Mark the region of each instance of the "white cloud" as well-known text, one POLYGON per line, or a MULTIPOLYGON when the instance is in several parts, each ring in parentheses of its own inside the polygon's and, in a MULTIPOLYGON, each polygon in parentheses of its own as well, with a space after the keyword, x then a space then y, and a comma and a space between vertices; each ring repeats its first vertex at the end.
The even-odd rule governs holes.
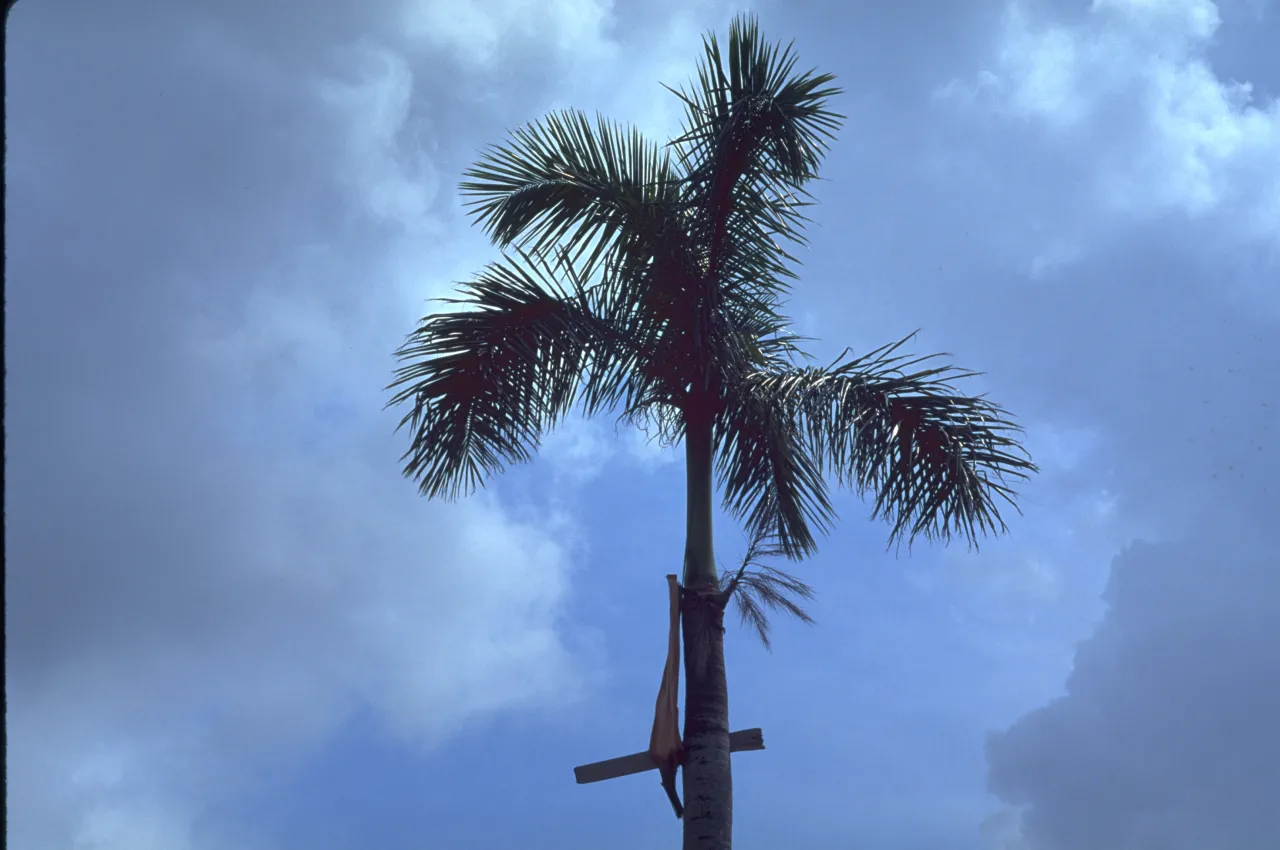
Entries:
POLYGON ((1280 237, 1280 103, 1258 100, 1250 83, 1221 79, 1210 66, 1207 52, 1221 23, 1220 9, 1210 0, 1097 0, 1080 22, 1043 21, 1018 2, 1010 3, 993 64, 970 79, 954 79, 936 94, 971 109, 983 104, 1005 118, 1032 122, 1091 151, 1098 198, 1114 212, 1140 219, 1175 212, 1194 217, 1226 212, 1239 219, 1253 240, 1274 240, 1280 237))
POLYGON ((389 48, 366 43, 347 48, 352 60, 347 68, 354 80, 324 79, 317 82, 318 99, 332 110, 335 128, 345 139, 345 159, 341 165, 344 182, 373 215, 400 224, 410 236, 438 235, 443 224, 429 213, 441 185, 431 161, 429 126, 424 118, 411 111, 415 80, 410 66, 400 54, 389 48))
POLYGON ((584 483, 598 477, 608 461, 618 451, 611 434, 607 438, 601 423, 570 416, 543 440, 540 454, 550 462, 558 475, 576 484, 584 483))
POLYGON ((631 459, 649 471, 675 463, 683 457, 681 446, 664 446, 656 435, 650 435, 638 428, 630 428, 627 433, 625 439, 626 450, 631 459))
POLYGON ((97 805, 87 813, 73 839, 71 846, 74 850, 97 850, 101 848, 135 848, 139 850, 185 850, 198 846, 193 840, 191 825, 194 819, 192 814, 170 801, 134 800, 122 805, 97 805))
POLYGON ((465 63, 480 67, 492 67, 504 48, 515 42, 541 42, 552 46, 555 52, 598 60, 612 58, 617 46, 605 35, 612 18, 612 2, 608 0, 404 0, 401 19, 407 36, 431 45, 449 48, 465 63))
POLYGON ((1034 280, 1043 280, 1056 278, 1082 256, 1082 249, 1078 244, 1068 240, 1056 239, 1050 241, 1042 252, 1033 257, 1028 272, 1030 277, 1034 280))
POLYGON ((1221 16, 1215 3, 1210 0, 1093 0, 1090 11, 1103 21, 1113 21, 1132 30, 1133 37, 1150 39, 1153 46, 1172 51, 1176 55, 1183 55, 1214 36, 1221 24, 1221 16))
POLYGON ((583 485, 599 477, 611 461, 626 460, 644 471, 651 472, 676 461, 680 455, 674 447, 665 447, 656 439, 650 439, 641 429, 621 423, 614 425, 609 423, 613 420, 588 420, 570 416, 544 439, 539 455, 550 463, 555 473, 563 482, 575 486, 583 485))
MULTIPOLYGON (((329 736, 357 704, 364 704, 401 739, 426 748, 478 718, 509 709, 561 705, 578 697, 589 659, 571 653, 560 617, 569 589, 569 555, 552 526, 515 521, 493 499, 479 498, 453 506, 426 505, 404 484, 379 471, 392 457, 346 460, 332 454, 303 458, 280 446, 241 485, 237 511, 213 498, 198 504, 234 540, 136 589, 147 598, 105 595, 103 617, 128 619, 129 638, 110 636, 126 627, 114 624, 39 673, 9 673, 10 738, 25 741, 9 750, 11 786, 25 789, 9 808, 14 847, 65 846, 66 830, 95 839, 94 847, 197 846, 178 841, 221 795, 244 787, 245 772, 292 758, 329 736), (191 569, 220 573, 195 580, 204 591, 187 591, 191 569), (166 600, 161 610, 147 607, 152 596, 166 600), (25 795, 38 795, 40 806, 23 805, 25 795)), ((130 507, 165 523, 166 511, 129 499, 130 507)), ((139 556, 127 549, 110 554, 124 564, 139 556)), ((10 599, 30 604, 32 596, 15 587, 10 599)), ((31 643, 14 630, 9 649, 31 643)))

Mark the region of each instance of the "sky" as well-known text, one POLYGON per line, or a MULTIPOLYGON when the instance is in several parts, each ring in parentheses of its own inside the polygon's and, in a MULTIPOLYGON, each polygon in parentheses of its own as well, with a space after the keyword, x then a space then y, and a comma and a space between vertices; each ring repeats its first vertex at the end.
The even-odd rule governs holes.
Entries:
MULTIPOLYGON (((838 75, 846 124, 828 159, 791 312, 818 357, 874 348, 920 329, 912 348, 985 373, 967 384, 1016 413, 1041 473, 1022 488, 1022 516, 978 552, 924 543, 895 555, 864 500, 841 493, 837 528, 798 573, 817 589, 814 626, 778 621, 771 654, 734 624, 727 639, 732 728, 763 727, 768 750, 734 757, 736 846, 909 850, 1255 850, 1280 835, 1280 578, 1270 521, 1280 514, 1280 53, 1280 5, 1272 0, 1048 0, 859 4, 701 0, 280 0, 276 3, 20 0, 6 31, 6 641, 8 846, 21 850, 382 850, 676 846, 680 831, 654 773, 577 787, 571 767, 645 748, 665 651, 666 573, 679 572, 683 502, 682 459, 605 420, 571 421, 547 440, 538 458, 458 503, 426 502, 398 470, 407 439, 384 404, 396 346, 436 299, 498 255, 469 220, 454 187, 482 149, 555 108, 595 109, 669 139, 680 117, 671 86, 689 79, 704 32, 749 9, 772 39, 793 40, 803 63, 838 75)), ((742 533, 722 517, 715 540, 726 565, 745 549, 742 533)))

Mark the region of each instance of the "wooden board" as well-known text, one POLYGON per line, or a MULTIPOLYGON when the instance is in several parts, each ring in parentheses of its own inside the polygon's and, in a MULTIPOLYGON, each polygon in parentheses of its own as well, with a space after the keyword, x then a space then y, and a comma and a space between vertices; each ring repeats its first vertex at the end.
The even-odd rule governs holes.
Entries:
MULTIPOLYGON (((573 768, 577 784, 584 784, 655 770, 656 766, 646 751, 573 768)), ((765 750, 762 732, 759 728, 734 731, 730 735, 730 752, 765 750)))

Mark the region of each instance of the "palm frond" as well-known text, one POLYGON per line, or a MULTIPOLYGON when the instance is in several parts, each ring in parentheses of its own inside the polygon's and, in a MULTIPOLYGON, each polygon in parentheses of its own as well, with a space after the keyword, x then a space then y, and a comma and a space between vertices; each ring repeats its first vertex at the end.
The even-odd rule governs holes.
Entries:
POLYGON ((817 550, 814 530, 825 533, 835 517, 821 467, 810 454, 794 411, 787 407, 785 397, 773 393, 770 384, 748 379, 730 385, 717 424, 717 470, 723 489, 723 500, 726 510, 743 522, 754 539, 772 539, 786 556, 797 560, 817 550))
POLYGON ((684 133, 672 142, 687 172, 711 183, 726 181, 731 184, 750 170, 797 187, 815 175, 823 155, 844 117, 830 110, 827 102, 841 90, 831 85, 835 76, 810 71, 795 73, 797 58, 790 45, 770 44, 762 39, 755 16, 737 15, 730 25, 727 57, 722 54, 714 32, 704 37, 704 56, 697 67, 698 82, 687 89, 670 90, 682 100, 686 112, 684 133))
POLYGON ((843 356, 828 367, 762 372, 747 377, 758 393, 791 411, 805 434, 805 444, 819 466, 835 472, 841 485, 875 494, 873 518, 884 518, 891 524, 890 545, 917 537, 949 539, 958 533, 976 548, 979 536, 1008 530, 1000 511, 1001 503, 1018 510, 1011 484, 1037 470, 1016 437, 1022 432, 1003 409, 982 397, 959 394, 952 382, 979 374, 944 366, 921 368, 942 355, 913 358, 897 353, 911 336, 858 358, 843 356))
MULTIPOLYGON (((829 85, 833 77, 812 72, 796 73, 792 47, 765 43, 753 17, 737 16, 730 27, 728 49, 724 54, 714 33, 704 37, 704 54, 691 87, 673 91, 683 102, 686 115, 684 133, 671 143, 679 158, 685 226, 697 251, 695 267, 701 288, 692 299, 694 320, 702 349, 721 347, 717 354, 731 372, 743 365, 722 320, 726 315, 753 311, 760 305, 776 311, 795 276, 796 258, 783 246, 788 242, 804 244, 802 209, 811 202, 804 185, 816 176, 822 155, 841 120, 826 104, 839 90, 829 85)), ((708 365, 708 377, 717 370, 708 365)))
MULTIPOLYGON (((692 86, 674 92, 685 106, 682 134, 663 149, 632 129, 570 110, 515 131, 505 144, 489 148, 460 184, 472 214, 496 244, 514 251, 464 287, 456 311, 426 317, 401 348, 391 404, 411 405, 399 426, 413 431, 403 468, 426 495, 456 498, 508 464, 528 461, 543 435, 577 404, 588 414, 612 409, 668 444, 683 438, 691 414, 714 416, 715 462, 726 508, 744 523, 754 542, 747 557, 753 565, 764 553, 796 559, 812 554, 834 517, 824 473, 833 471, 840 484, 875 496, 873 515, 891 523, 890 543, 962 535, 975 547, 979 535, 1007 530, 999 508, 1017 504, 1010 483, 1037 470, 1017 441, 1019 430, 1003 408, 952 386, 970 373, 899 353, 907 339, 860 357, 842 356, 825 368, 813 366, 784 315, 783 303, 799 264, 791 246, 804 244, 808 189, 843 117, 831 110, 833 76, 798 69, 792 46, 764 42, 753 16, 736 17, 725 48, 710 34, 692 86)), ((745 561, 729 588, 767 645, 767 610, 783 610, 807 619, 796 599, 810 597, 809 586, 770 567, 746 568, 745 561)))
POLYGON ((800 600, 811 600, 815 593, 810 586, 795 576, 763 563, 764 558, 784 556, 781 546, 766 543, 757 535, 752 540, 737 573, 722 572, 722 593, 725 600, 733 598, 737 605, 741 621, 752 628, 767 650, 771 650, 771 629, 770 612, 788 614, 809 625, 815 622, 800 600))
POLYGON ((460 190, 472 199, 468 204, 475 219, 499 246, 518 243, 533 254, 545 254, 554 243, 570 250, 571 258, 587 277, 609 252, 639 264, 656 257, 679 258, 681 241, 686 235, 678 220, 679 184, 668 153, 643 137, 639 130, 614 124, 599 116, 592 122, 580 111, 566 110, 513 132, 507 144, 491 147, 466 174, 460 190))
POLYGON ((777 236, 803 243, 801 208, 810 202, 803 186, 817 175, 821 160, 843 117, 830 110, 827 102, 841 90, 830 85, 835 77, 811 71, 796 74, 793 48, 763 41, 755 17, 740 15, 731 23, 727 55, 723 56, 714 33, 706 36, 696 84, 674 92, 685 105, 685 132, 671 143, 692 190, 687 198, 699 215, 714 277, 727 260, 725 248, 774 245, 773 260, 790 259, 777 244, 777 236), (754 229, 756 239, 741 238, 754 229))
POLYGON ((397 427, 411 429, 412 443, 402 458, 405 475, 417 481, 424 496, 453 498, 473 492, 487 476, 501 471, 505 464, 527 462, 545 434, 583 397, 590 413, 621 398, 632 363, 626 336, 600 313, 594 294, 566 263, 559 269, 569 282, 561 283, 549 261, 519 252, 490 266, 473 281, 462 286, 463 298, 440 299, 464 309, 431 315, 423 319, 396 353, 402 364, 388 389, 396 390, 388 406, 412 403, 397 427))

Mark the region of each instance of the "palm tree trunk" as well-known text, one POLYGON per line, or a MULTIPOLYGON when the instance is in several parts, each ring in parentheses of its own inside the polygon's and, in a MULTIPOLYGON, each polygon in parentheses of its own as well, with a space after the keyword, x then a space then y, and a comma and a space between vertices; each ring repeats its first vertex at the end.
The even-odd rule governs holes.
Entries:
POLYGON ((720 597, 712 543, 713 457, 713 438, 711 418, 695 414, 687 418, 686 445, 687 481, 687 523, 682 618, 686 680, 683 779, 684 806, 683 831, 683 850, 730 850, 732 841, 732 794, 726 673, 724 655, 723 602, 720 597))

